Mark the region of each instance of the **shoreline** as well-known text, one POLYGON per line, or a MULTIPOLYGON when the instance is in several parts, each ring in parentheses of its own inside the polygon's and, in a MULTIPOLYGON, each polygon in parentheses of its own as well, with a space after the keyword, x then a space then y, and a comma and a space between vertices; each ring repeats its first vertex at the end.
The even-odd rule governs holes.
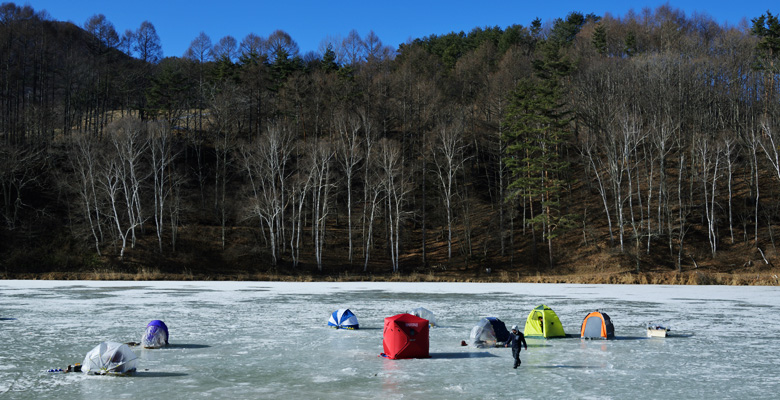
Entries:
POLYGON ((164 273, 143 270, 137 273, 129 273, 104 270, 97 270, 89 272, 52 272, 37 274, 25 273, 0 275, 0 280, 55 280, 148 281, 267 281, 290 282, 463 282, 486 283, 538 283, 583 284, 696 285, 747 286, 780 286, 780 271, 770 271, 729 273, 698 271, 674 272, 623 272, 584 274, 564 274, 560 275, 548 274, 524 275, 507 273, 489 274, 471 276, 467 274, 437 273, 358 274, 342 273, 336 275, 328 274, 310 274, 258 273, 212 275, 184 273, 180 274, 164 273))

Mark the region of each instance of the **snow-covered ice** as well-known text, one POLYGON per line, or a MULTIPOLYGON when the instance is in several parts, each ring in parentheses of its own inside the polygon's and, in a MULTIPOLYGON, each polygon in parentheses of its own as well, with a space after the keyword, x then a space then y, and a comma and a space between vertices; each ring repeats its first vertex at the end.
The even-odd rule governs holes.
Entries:
POLYGON ((780 289, 773 287, 424 283, 132 282, 67 281, 0 281, 0 398, 155 398, 178 399, 213 398, 468 398, 571 398, 614 399, 637 398, 774 398, 780 391, 780 345, 780 289), (516 323, 522 328, 529 310, 544 303, 557 312, 567 334, 578 334, 583 317, 596 308, 609 314, 614 324, 617 341, 584 341, 577 338, 543 340, 528 339, 529 349, 521 353, 522 367, 513 370, 510 350, 502 348, 480 349, 459 346, 482 316, 497 316, 509 326, 516 323), (86 353, 101 341, 139 342, 148 321, 161 318, 169 327, 171 347, 158 350, 133 348, 138 356, 138 373, 130 377, 87 376, 79 373, 60 374, 45 371, 82 361, 86 353), (396 360, 381 359, 383 318, 424 306, 435 313, 440 326, 430 329, 430 359, 396 360), (361 330, 335 330, 326 326, 331 312, 348 307, 358 316, 361 330), (644 331, 648 322, 661 322, 673 328, 668 338, 647 338, 644 331))

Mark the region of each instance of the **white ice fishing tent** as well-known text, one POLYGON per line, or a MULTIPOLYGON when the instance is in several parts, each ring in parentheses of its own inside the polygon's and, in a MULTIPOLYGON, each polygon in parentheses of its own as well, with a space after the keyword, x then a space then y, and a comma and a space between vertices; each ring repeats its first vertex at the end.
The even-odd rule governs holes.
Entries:
POLYGON ((88 352, 82 364, 82 372, 101 375, 108 374, 124 374, 132 372, 136 370, 136 366, 137 358, 135 354, 127 345, 114 342, 103 342, 88 352))
POLYGON ((470 339, 473 346, 478 347, 493 347, 500 343, 506 342, 509 337, 509 332, 504 323, 499 319, 495 317, 486 317, 481 319, 477 325, 472 328, 470 335, 470 339))
POLYGON ((436 319, 433 312, 427 309, 422 307, 418 307, 411 310, 407 313, 428 320, 430 326, 437 326, 436 319))

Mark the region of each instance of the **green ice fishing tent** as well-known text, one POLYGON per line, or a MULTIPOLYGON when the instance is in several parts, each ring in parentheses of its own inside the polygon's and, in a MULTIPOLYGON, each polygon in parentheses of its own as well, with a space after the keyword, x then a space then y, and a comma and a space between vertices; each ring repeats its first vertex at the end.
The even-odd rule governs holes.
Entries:
POLYGON ((546 338, 565 337, 564 330, 558 317, 552 309, 545 305, 539 305, 530 312, 526 320, 524 331, 524 335, 527 337, 542 337, 546 338))

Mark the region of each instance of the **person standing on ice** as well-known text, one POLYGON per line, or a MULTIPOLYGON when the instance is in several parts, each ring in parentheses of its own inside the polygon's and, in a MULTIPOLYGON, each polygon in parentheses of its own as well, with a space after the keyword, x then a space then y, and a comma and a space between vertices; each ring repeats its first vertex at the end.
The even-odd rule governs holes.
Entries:
POLYGON ((513 325, 510 332, 509 337, 505 343, 505 347, 512 346, 512 354, 514 361, 514 368, 516 369, 521 363, 519 356, 521 349, 521 343, 527 351, 527 344, 523 333, 518 331, 517 325, 513 325))

